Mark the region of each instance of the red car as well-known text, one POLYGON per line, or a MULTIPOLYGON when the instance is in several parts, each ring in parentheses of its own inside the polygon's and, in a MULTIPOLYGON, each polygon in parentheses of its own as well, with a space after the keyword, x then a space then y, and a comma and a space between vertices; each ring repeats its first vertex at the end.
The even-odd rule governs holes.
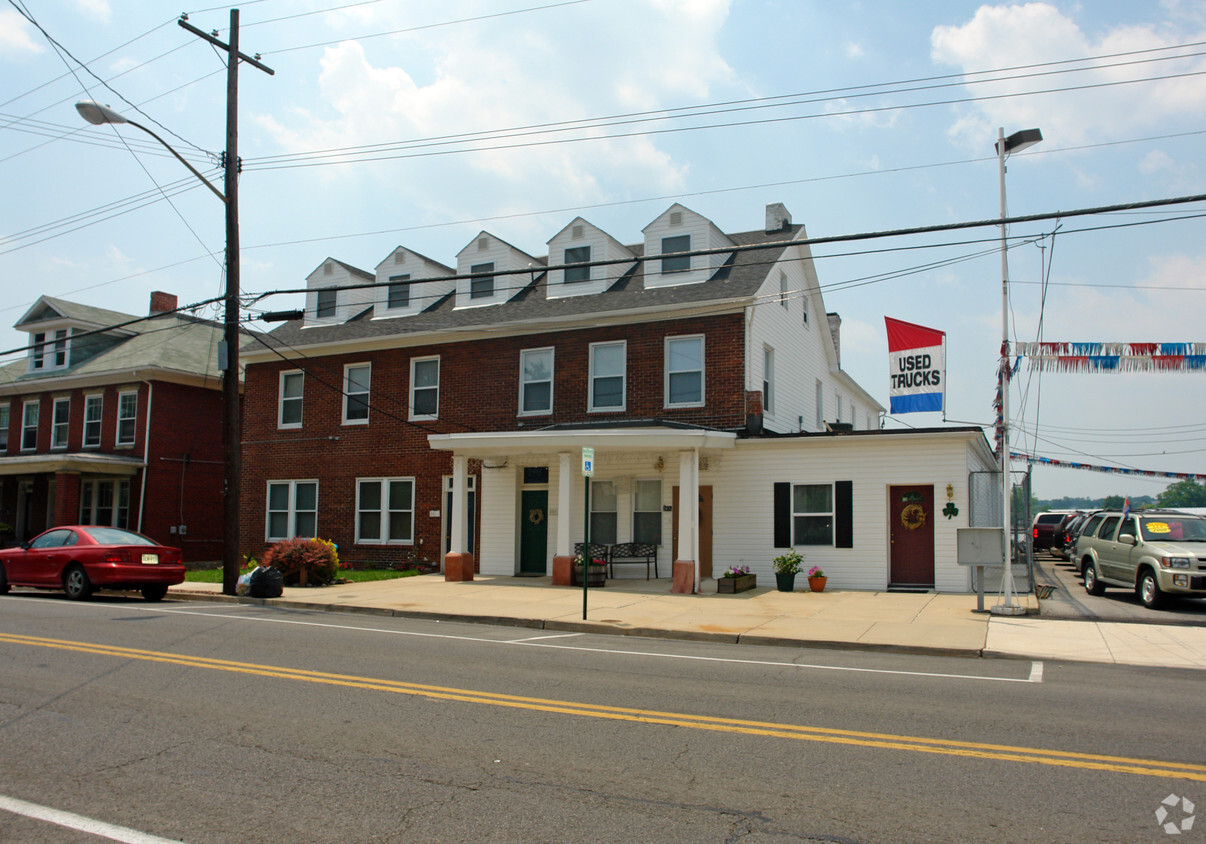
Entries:
POLYGON ((0 550, 0 594, 7 593, 12 585, 64 590, 69 599, 86 600, 95 588, 140 590, 147 601, 161 601, 170 586, 185 581, 185 570, 180 549, 160 545, 150 538, 129 530, 102 526, 63 526, 50 529, 18 547, 0 550))

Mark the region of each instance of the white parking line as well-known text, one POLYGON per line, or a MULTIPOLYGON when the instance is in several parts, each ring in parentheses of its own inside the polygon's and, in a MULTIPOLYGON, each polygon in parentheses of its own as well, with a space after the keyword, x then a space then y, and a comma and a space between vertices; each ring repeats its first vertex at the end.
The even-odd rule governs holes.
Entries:
POLYGON ((129 844, 166 844, 179 841, 179 839, 167 839, 120 826, 32 803, 15 798, 0 795, 0 809, 18 815, 55 824, 67 828, 129 844))
POLYGON ((517 644, 550 639, 577 637, 583 635, 582 633, 566 633, 564 634, 555 634, 543 636, 528 637, 521 639, 508 640, 507 643, 512 644, 517 644))

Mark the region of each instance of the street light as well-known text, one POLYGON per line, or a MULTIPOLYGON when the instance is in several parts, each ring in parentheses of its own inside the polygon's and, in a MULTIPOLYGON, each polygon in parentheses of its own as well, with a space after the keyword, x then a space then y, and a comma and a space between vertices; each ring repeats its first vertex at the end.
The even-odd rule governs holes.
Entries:
POLYGON ((1008 277, 1006 219, 1005 159, 1008 154, 1029 148, 1043 140, 1040 129, 1021 130, 1005 138, 1003 127, 999 129, 995 146, 998 156, 1001 229, 1000 234, 1000 249, 1002 284, 1002 338, 1000 368, 1001 390, 1001 439, 1000 443, 1003 498, 1003 528, 1002 537, 1004 560, 1003 586, 1000 602, 990 610, 993 614, 1013 616, 1025 614, 1025 608, 1014 602, 1012 565, 1011 484, 1009 461, 1009 393, 1010 367, 1008 307, 1008 277))
POLYGON ((222 371, 222 435, 224 471, 222 549, 223 569, 223 593, 235 595, 241 563, 238 540, 239 488, 240 461, 239 448, 240 420, 238 374, 239 347, 238 314, 239 276, 236 159, 228 130, 228 148, 224 163, 226 194, 220 191, 161 137, 147 127, 126 118, 107 106, 93 101, 81 101, 74 106, 84 119, 94 125, 127 124, 141 130, 155 139, 170 152, 222 201, 226 210, 226 280, 224 338, 219 348, 219 367, 222 371))

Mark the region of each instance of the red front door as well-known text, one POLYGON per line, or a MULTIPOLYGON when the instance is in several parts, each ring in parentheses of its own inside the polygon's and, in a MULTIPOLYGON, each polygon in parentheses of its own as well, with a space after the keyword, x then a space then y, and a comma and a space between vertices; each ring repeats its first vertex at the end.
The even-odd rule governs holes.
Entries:
POLYGON ((918 486, 893 486, 889 488, 890 504, 889 509, 890 565, 889 586, 933 588, 934 584, 934 497, 932 485, 918 486))

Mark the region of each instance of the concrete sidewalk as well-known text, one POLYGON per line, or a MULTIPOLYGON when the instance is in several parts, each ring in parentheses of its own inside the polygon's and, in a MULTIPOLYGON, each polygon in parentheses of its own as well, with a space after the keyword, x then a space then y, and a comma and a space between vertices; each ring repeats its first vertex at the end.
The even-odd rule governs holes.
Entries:
MULTIPOLYGON (((976 613, 976 595, 827 590, 821 594, 802 591, 787 593, 761 588, 734 595, 716 593, 715 581, 704 581, 702 595, 671 595, 668 581, 610 580, 605 588, 589 590, 587 617, 584 621, 582 589, 552 586, 550 578, 480 577, 468 582, 447 582, 438 574, 381 581, 315 588, 287 587, 282 598, 266 600, 223 596, 219 584, 186 583, 170 588, 169 598, 270 604, 275 606, 469 622, 495 623, 561 631, 576 631, 734 643, 857 649, 946 655, 1010 657, 1206 669, 1206 628, 1044 619, 1035 616, 1038 606, 1033 594, 1017 597, 1032 615, 1012 617, 976 613)), ((985 605, 997 603, 995 595, 985 605)))

